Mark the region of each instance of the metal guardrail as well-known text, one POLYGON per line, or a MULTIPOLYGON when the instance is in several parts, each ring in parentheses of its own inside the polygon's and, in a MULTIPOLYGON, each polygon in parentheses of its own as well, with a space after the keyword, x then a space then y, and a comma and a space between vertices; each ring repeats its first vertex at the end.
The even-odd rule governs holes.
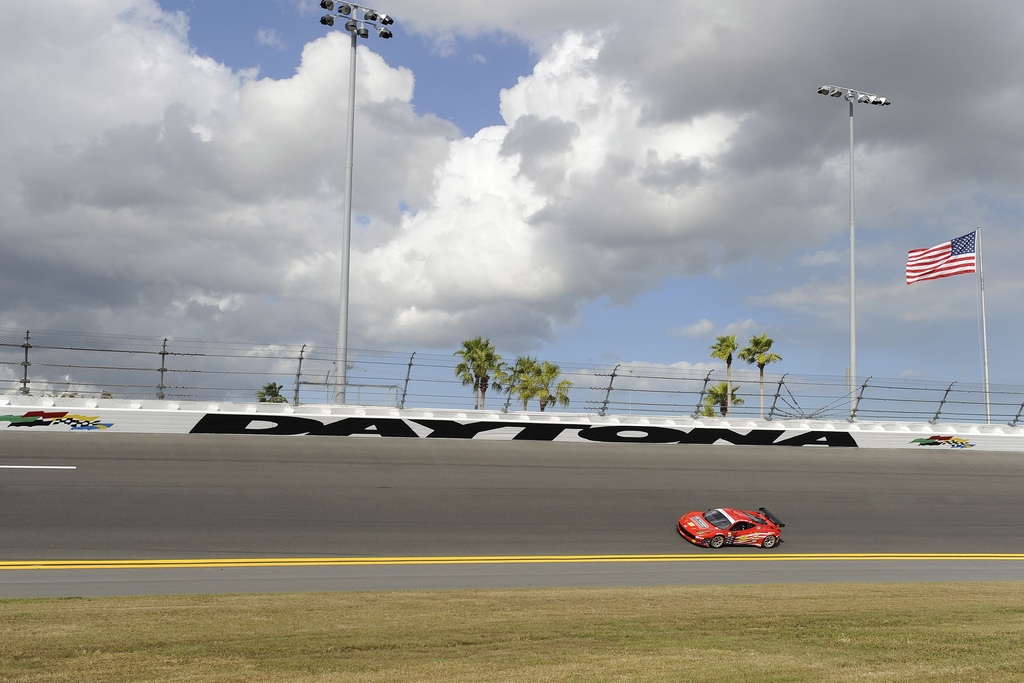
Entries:
MULTIPOLYGON (((285 387, 281 394, 293 404, 332 404, 335 349, 308 344, 267 344, 74 332, 0 329, 0 395, 199 401, 255 402, 256 392, 271 381, 285 387)), ((733 367, 733 384, 744 403, 733 406, 733 418, 800 419, 873 421, 986 423, 989 409, 992 423, 1020 424, 1024 415, 1024 387, 991 385, 988 400, 981 384, 867 377, 852 393, 843 377, 766 373, 763 388, 756 371, 733 367)), ((726 379, 724 369, 711 371, 636 364, 597 366, 562 362, 560 379, 571 380, 569 412, 644 416, 697 416, 703 409, 710 388, 726 379)), ((454 376, 458 357, 453 354, 349 349, 348 394, 349 403, 404 408, 465 409, 473 406, 472 390, 454 376)), ((524 409, 514 397, 491 390, 484 399, 486 409, 509 412, 524 409)), ((526 409, 538 410, 535 400, 526 409)))

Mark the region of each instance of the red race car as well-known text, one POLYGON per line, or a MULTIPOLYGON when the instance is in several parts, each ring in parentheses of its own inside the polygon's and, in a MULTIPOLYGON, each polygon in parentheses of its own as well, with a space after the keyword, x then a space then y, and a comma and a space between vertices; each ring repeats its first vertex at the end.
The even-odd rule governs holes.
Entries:
POLYGON ((687 540, 696 545, 717 548, 727 545, 751 545, 772 548, 780 541, 781 528, 785 526, 778 518, 762 506, 757 512, 726 508, 713 509, 705 512, 696 511, 690 512, 679 519, 677 530, 687 540))

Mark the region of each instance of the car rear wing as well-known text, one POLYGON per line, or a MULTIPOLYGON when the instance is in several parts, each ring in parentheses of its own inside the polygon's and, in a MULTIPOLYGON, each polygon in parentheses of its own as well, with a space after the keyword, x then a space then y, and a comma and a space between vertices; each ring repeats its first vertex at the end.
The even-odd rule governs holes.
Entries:
POLYGON ((785 527, 785 523, 784 523, 777 517, 767 509, 764 507, 760 507, 759 510, 765 517, 780 528, 785 527))

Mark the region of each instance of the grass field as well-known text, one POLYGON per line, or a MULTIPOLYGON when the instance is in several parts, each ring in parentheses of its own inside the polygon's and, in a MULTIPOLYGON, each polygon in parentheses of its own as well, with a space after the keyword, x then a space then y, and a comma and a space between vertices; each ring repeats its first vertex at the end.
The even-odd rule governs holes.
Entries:
POLYGON ((872 584, 453 591, 9 600, 0 601, 0 681, 740 681, 1024 681, 1024 583, 963 583, 959 584, 872 584))

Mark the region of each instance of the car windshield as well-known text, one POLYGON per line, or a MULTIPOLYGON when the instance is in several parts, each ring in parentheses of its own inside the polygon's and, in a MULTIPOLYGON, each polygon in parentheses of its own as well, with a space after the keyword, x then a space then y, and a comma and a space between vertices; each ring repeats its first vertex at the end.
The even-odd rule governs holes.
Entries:
POLYGON ((711 510, 702 515, 705 520, 720 529, 727 529, 730 525, 730 521, 720 510, 711 510))

